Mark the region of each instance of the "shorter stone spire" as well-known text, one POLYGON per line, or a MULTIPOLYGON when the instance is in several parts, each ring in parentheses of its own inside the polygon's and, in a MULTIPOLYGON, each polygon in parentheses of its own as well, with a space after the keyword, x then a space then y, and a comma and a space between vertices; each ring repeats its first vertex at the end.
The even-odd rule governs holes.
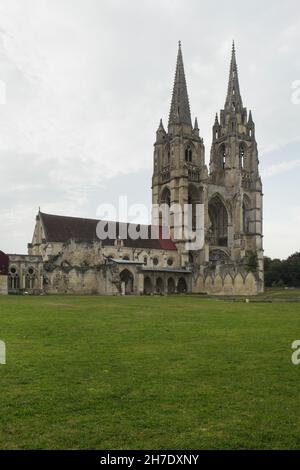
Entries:
POLYGON ((158 128, 158 132, 161 131, 165 132, 165 129, 164 128, 162 119, 160 119, 159 127, 158 128))
POLYGON ((253 120, 252 113, 250 110, 249 115, 248 122, 247 124, 248 134, 251 138, 255 139, 255 124, 253 120))
POLYGON ((169 126, 174 125, 180 125, 184 124, 189 125, 192 129, 192 124, 191 117, 189 101, 186 82, 181 46, 181 42, 179 40, 179 45, 175 77, 172 99, 170 112, 169 119, 169 126))
POLYGON ((220 126, 219 122, 218 113, 216 113, 215 120, 213 127, 213 141, 217 140, 219 137, 219 132, 220 126))
POLYGON ((231 59, 229 79, 227 96, 225 106, 225 111, 235 112, 239 111, 241 112, 243 108, 243 104, 240 92, 237 63, 236 58, 235 44, 233 40, 232 51, 232 55, 231 59))
POLYGON ((158 128, 156 134, 156 141, 157 143, 161 143, 163 142, 166 135, 166 132, 164 128, 162 119, 160 119, 159 127, 158 128))
POLYGON ((198 122, 198 120, 196 116, 194 124, 193 133, 195 136, 199 137, 200 132, 198 122))

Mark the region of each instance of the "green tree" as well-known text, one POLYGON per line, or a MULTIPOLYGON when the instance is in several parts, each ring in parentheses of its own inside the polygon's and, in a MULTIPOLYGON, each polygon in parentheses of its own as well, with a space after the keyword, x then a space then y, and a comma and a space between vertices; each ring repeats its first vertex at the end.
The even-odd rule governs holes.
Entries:
POLYGON ((257 271, 258 265, 258 260, 257 255, 256 253, 251 251, 252 252, 249 252, 247 259, 247 269, 249 272, 253 272, 257 271))
POLYGON ((264 259, 265 275, 265 284, 267 287, 278 286, 296 287, 300 287, 300 253, 298 252, 289 257, 287 260, 273 259, 267 257, 264 259))

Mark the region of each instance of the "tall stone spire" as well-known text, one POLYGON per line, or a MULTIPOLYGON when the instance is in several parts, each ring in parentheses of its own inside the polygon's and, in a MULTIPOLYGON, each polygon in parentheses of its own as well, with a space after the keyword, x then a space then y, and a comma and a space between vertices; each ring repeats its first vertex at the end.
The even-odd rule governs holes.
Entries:
POLYGON ((237 63, 236 59, 235 44, 233 40, 232 52, 228 88, 227 96, 225 106, 225 111, 233 111, 231 112, 237 111, 241 112, 243 108, 243 104, 240 92, 237 63))
POLYGON ((192 127, 190 108, 185 75, 183 61, 181 46, 181 42, 179 42, 179 46, 176 69, 174 86, 173 91, 172 100, 169 118, 169 127, 173 125, 187 125, 192 127))

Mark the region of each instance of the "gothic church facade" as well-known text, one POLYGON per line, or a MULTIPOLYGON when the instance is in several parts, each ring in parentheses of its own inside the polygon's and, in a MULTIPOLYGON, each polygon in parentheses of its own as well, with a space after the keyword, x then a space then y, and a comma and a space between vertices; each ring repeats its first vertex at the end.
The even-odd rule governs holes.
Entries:
MULTIPOLYGON (((113 239, 100 241, 96 234, 98 220, 51 215, 38 212, 32 241, 28 246, 28 255, 9 255, 8 292, 90 294, 114 295, 129 294, 161 294, 188 293, 224 295, 255 295, 263 291, 264 285, 263 260, 263 198, 254 121, 251 113, 244 107, 241 95, 235 49, 233 45, 227 95, 224 108, 215 119, 212 131, 212 143, 209 169, 205 163, 205 151, 197 120, 192 124, 181 46, 179 45, 173 93, 167 130, 161 120, 156 136, 152 185, 152 204, 184 205, 189 203, 193 208, 200 204, 204 206, 204 246, 197 251, 189 251, 184 240, 175 238, 173 218, 170 218, 170 238, 164 239, 161 233, 157 240, 122 240, 117 236, 113 239)), ((122 224, 116 224, 119 231, 122 224)))

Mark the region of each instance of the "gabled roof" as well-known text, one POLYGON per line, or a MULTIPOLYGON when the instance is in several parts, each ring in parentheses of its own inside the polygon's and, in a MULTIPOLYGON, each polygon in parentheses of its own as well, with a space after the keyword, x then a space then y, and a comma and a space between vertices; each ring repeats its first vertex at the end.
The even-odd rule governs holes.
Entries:
MULTIPOLYGON (((87 242, 99 241, 97 234, 97 226, 100 221, 96 219, 88 219, 47 214, 39 212, 39 214, 44 228, 46 240, 48 242, 56 242, 65 243, 72 240, 87 242)), ((162 239, 162 228, 159 229, 159 239, 151 239, 151 226, 142 226, 134 224, 138 232, 140 228, 143 227, 148 231, 149 236, 147 240, 141 239, 134 240, 130 238, 122 240, 125 247, 134 248, 148 249, 169 250, 173 251, 177 250, 176 246, 171 239, 162 239)), ((121 233, 121 228, 128 228, 129 224, 116 222, 116 234, 121 233)), ((116 238, 103 240, 103 246, 114 246, 116 238)))

